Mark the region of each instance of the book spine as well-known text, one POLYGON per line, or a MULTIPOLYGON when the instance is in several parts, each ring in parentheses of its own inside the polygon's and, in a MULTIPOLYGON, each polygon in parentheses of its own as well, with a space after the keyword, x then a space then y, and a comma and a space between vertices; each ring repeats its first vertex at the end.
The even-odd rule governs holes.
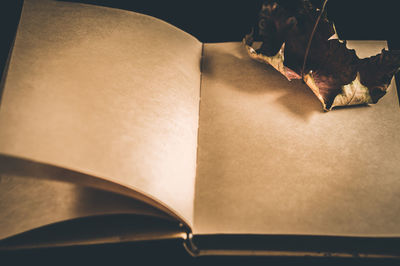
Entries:
POLYGON ((185 239, 183 243, 185 249, 192 257, 196 257, 200 255, 200 251, 198 247, 194 244, 193 240, 193 236, 192 232, 187 232, 186 238, 185 239))

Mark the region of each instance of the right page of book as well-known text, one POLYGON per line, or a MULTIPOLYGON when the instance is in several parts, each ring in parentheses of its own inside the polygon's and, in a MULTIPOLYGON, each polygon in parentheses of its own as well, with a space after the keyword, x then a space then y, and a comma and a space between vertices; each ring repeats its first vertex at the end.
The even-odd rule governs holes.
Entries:
MULTIPOLYGON (((323 112, 320 103, 308 87, 300 81, 289 81, 270 66, 251 60, 241 43, 205 44, 201 93, 199 143, 194 218, 194 234, 291 234, 314 235, 369 236, 400 236, 400 110, 396 89, 393 81, 388 93, 377 105, 337 109, 329 112, 323 112)), ((378 54, 387 44, 383 41, 348 41, 348 48, 355 48, 360 58, 378 54)))

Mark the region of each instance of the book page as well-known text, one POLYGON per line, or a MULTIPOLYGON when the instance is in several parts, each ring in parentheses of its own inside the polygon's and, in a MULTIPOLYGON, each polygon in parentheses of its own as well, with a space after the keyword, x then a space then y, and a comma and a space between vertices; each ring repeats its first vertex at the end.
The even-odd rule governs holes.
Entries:
POLYGON ((0 242, 0 252, 6 250, 57 247, 107 244, 129 242, 131 245, 134 241, 139 245, 147 242, 164 240, 173 241, 179 244, 187 237, 187 233, 176 221, 161 219, 149 216, 141 216, 129 214, 118 214, 111 215, 88 217, 65 221, 36 229, 25 233, 8 238, 0 242))
MULTIPOLYGON (((319 101, 301 81, 289 81, 272 67, 251 60, 240 43, 205 44, 201 94, 198 163, 196 186, 194 234, 276 234, 309 235, 372 236, 400 236, 400 109, 394 79, 387 95, 376 105, 337 109, 326 113, 322 111, 319 101)), ((360 58, 377 54, 387 45, 384 41, 348 41, 348 47, 355 48, 360 58)))
POLYGON ((9 237, 34 229, 58 222, 80 218, 93 216, 123 214, 133 214, 168 219, 168 216, 163 212, 147 204, 132 198, 109 192, 83 186, 72 183, 33 178, 24 178, 7 175, 2 175, 0 178, 0 240, 9 237))
MULTIPOLYGON (((201 53, 202 45, 197 39, 171 25, 154 18, 132 12, 83 4, 45 0, 35 1, 27 0, 24 5, 5 83, 0 109, 0 154, 64 168, 110 181, 136 191, 168 208, 187 223, 191 223, 193 209, 194 181, 195 176, 201 53)), ((71 178, 71 182, 80 182, 80 180, 71 178)))

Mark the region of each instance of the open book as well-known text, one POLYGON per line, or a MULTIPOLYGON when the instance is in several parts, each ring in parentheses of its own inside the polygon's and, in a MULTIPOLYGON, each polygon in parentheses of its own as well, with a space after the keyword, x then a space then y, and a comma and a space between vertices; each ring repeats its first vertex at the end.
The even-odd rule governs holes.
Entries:
MULTIPOLYGON (((2 249, 42 247, 180 238, 192 255, 215 254, 301 255, 322 256, 328 254, 342 256, 398 256, 400 239, 400 112, 394 81, 388 93, 377 105, 338 109, 328 113, 322 112, 319 101, 301 81, 289 81, 270 66, 253 61, 241 43, 202 43, 192 36, 171 25, 150 16, 109 8, 52 0, 25 1, 15 41, 2 87, 0 111, 0 244, 2 249)), ((348 45, 356 49, 360 57, 372 56, 387 45, 382 41, 349 41, 348 45)))

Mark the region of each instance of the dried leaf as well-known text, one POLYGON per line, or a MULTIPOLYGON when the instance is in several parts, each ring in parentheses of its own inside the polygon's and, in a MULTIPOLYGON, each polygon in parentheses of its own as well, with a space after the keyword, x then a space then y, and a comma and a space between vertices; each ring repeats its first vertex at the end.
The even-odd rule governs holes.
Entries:
MULTIPOLYGON (((321 102, 324 110, 328 111, 337 106, 342 106, 377 103, 379 99, 385 95, 393 75, 400 69, 400 51, 392 51, 382 50, 382 53, 372 57, 363 59, 358 58, 355 51, 347 48, 346 42, 338 39, 334 25, 324 16, 320 22, 313 38, 306 64, 303 80, 311 89, 321 102)), ((258 34, 262 40, 261 48, 256 50, 252 47, 255 37, 254 31, 245 37, 243 41, 250 57, 254 59, 271 65, 290 80, 302 78, 301 73, 307 45, 316 21, 321 11, 313 6, 308 0, 287 1, 279 0, 268 0, 262 6, 258 21, 258 34)))

